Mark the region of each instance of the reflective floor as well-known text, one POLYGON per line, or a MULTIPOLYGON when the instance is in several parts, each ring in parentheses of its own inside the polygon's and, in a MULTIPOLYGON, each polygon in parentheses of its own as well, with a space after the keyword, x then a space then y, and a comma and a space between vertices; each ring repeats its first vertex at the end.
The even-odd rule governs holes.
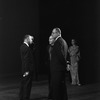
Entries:
MULTIPOLYGON (((77 86, 73 86, 69 83, 65 84, 67 85, 67 89, 68 95, 69 100, 100 100, 100 83, 86 84, 87 85, 77 86)), ((9 82, 8 80, 8 82, 6 81, 4 85, 2 81, 2 84, 0 86, 0 100, 18 100, 19 86, 20 81, 9 82)), ((31 93, 31 100, 47 100, 48 92, 48 81, 46 80, 42 80, 44 81, 40 81, 34 82, 33 80, 33 85, 31 93)))

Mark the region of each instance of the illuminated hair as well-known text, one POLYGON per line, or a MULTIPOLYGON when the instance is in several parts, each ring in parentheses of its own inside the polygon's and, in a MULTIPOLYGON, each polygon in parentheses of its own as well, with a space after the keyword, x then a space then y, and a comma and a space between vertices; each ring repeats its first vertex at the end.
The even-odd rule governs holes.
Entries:
POLYGON ((30 35, 27 34, 24 36, 24 40, 29 38, 30 36, 33 37, 34 40, 34 37, 30 35))
POLYGON ((24 38, 24 40, 28 38, 30 35, 25 35, 24 38))
POLYGON ((76 42, 76 40, 74 39, 70 40, 76 42))
POLYGON ((49 41, 54 38, 51 36, 49 37, 49 41))
POLYGON ((71 42, 74 41, 75 44, 77 44, 77 41, 74 39, 72 39, 71 42))
POLYGON ((61 34, 61 29, 59 28, 55 28, 52 30, 56 30, 56 31, 60 36, 61 34))

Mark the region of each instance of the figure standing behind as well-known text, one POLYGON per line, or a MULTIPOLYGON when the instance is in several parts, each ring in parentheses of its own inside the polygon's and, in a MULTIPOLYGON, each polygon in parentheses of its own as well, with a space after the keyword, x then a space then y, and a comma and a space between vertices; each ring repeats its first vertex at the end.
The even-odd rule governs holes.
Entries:
POLYGON ((54 28, 51 35, 54 39, 54 43, 53 48, 51 52, 50 68, 51 76, 51 82, 53 90, 53 100, 68 100, 66 85, 65 81, 66 65, 66 59, 68 48, 66 41, 61 37, 61 30, 58 28, 54 28))
POLYGON ((30 47, 30 46, 33 42, 34 37, 29 35, 25 35, 23 44, 21 45, 20 49, 22 64, 22 78, 20 92, 19 96, 20 100, 29 100, 30 96, 31 89, 32 85, 33 73, 34 67, 34 63, 33 52, 31 48, 30 47))
POLYGON ((49 57, 48 58, 48 63, 49 61, 48 66, 48 78, 49 86, 49 90, 48 99, 52 99, 52 90, 51 77, 50 66, 51 56, 51 52, 53 48, 54 42, 54 40, 52 36, 50 36, 49 39, 48 52, 49 57))
POLYGON ((71 42, 72 46, 70 46, 68 51, 70 56, 70 64, 71 62, 70 69, 71 77, 72 81, 72 85, 80 85, 78 73, 78 64, 80 57, 79 45, 78 47, 76 44, 76 43, 75 39, 72 39, 71 42))

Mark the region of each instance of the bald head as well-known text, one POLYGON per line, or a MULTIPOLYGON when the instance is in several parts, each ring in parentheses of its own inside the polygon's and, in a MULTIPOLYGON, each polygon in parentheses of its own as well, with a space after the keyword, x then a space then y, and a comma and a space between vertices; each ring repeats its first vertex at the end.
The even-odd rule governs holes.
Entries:
POLYGON ((52 30, 52 34, 51 34, 53 38, 58 38, 56 37, 61 36, 61 32, 60 28, 55 28, 52 30))
POLYGON ((30 35, 25 35, 24 40, 24 42, 27 42, 28 44, 32 44, 34 39, 34 37, 30 35))
POLYGON ((49 38, 49 44, 53 45, 54 43, 54 39, 51 35, 49 38))

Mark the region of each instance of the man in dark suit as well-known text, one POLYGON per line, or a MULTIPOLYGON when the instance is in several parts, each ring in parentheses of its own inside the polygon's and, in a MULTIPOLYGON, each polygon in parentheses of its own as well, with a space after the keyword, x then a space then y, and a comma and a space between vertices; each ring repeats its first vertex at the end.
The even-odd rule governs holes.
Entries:
POLYGON ((20 100, 29 100, 30 96, 31 89, 32 85, 33 73, 34 67, 34 63, 33 52, 31 48, 30 49, 30 45, 34 44, 33 43, 34 37, 29 35, 25 35, 23 44, 21 45, 20 50, 21 54, 22 66, 22 78, 20 92, 19 96, 20 100))
POLYGON ((49 90, 48 99, 52 99, 52 90, 51 77, 50 66, 51 56, 51 52, 53 48, 54 42, 54 40, 52 36, 50 36, 49 39, 48 52, 49 57, 48 58, 48 78, 49 86, 49 90))
POLYGON ((51 59, 50 63, 51 79, 53 91, 53 100, 68 100, 67 92, 66 87, 65 80, 66 64, 66 60, 68 47, 66 42, 61 36, 61 30, 58 28, 54 28, 52 32, 52 34, 51 34, 55 41, 53 47, 53 48, 51 52, 51 59))

